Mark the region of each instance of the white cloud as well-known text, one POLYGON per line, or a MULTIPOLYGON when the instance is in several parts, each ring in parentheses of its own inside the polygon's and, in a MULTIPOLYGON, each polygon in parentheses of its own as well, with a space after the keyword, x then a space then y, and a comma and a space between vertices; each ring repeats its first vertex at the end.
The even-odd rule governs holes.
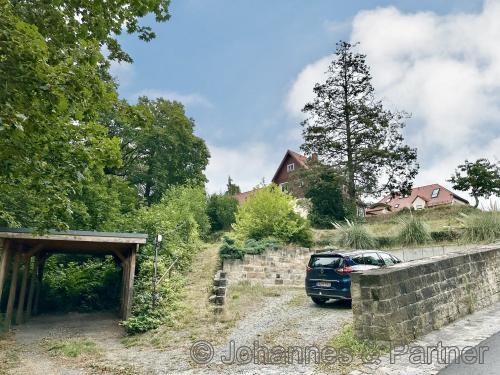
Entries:
MULTIPOLYGON (((467 159, 471 160, 481 157, 500 159, 500 24, 500 0, 485 1, 482 12, 471 14, 460 13, 445 15, 438 15, 430 12, 404 13, 394 7, 380 8, 359 12, 353 20, 351 40, 360 43, 360 50, 367 55, 367 62, 370 67, 377 96, 383 99, 387 106, 412 112, 412 119, 408 124, 406 141, 418 148, 421 171, 415 183, 420 184, 435 182, 444 183, 457 165, 467 159)), ((300 108, 311 98, 314 83, 321 81, 331 56, 327 56, 305 67, 294 82, 287 99, 286 108, 294 116, 300 115, 300 108)))
POLYGON ((112 60, 110 63, 110 67, 109 71, 111 75, 119 84, 119 85, 123 87, 131 84, 134 78, 134 72, 133 65, 125 62, 119 62, 112 60))
POLYGON ((260 183, 264 177, 267 183, 271 180, 284 152, 281 149, 279 153, 270 146, 263 143, 253 143, 249 144, 243 144, 233 148, 208 145, 211 156, 206 172, 208 180, 207 187, 207 191, 210 193, 222 192, 225 188, 229 175, 238 186, 239 185, 242 191, 246 191, 250 190, 260 183))
POLYGON ((141 96, 147 96, 150 98, 163 98, 178 101, 182 103, 187 106, 195 106, 207 108, 212 108, 213 104, 205 97, 197 93, 182 94, 174 91, 150 89, 146 89, 139 92, 133 95, 133 99, 136 99, 141 96))

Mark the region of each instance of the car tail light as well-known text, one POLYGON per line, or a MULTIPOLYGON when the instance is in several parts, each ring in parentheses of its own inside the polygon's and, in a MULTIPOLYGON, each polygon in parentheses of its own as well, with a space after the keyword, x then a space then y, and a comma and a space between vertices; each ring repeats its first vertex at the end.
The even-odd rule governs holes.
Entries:
POLYGON ((341 268, 336 269, 336 272, 340 274, 347 274, 353 272, 353 270, 351 266, 345 266, 345 265, 341 268))
POLYGON ((308 272, 312 270, 312 268, 308 266, 306 266, 306 272, 308 272))

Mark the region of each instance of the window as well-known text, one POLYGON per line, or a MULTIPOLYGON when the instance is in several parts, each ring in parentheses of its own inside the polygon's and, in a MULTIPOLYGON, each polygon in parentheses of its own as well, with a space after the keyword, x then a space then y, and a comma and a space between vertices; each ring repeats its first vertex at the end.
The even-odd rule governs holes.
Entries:
POLYGON ((309 267, 313 268, 324 267, 338 268, 342 265, 343 261, 343 258, 338 256, 314 256, 310 258, 309 267))
POLYGON ((284 192, 288 192, 288 182, 283 182, 285 183, 281 183, 280 186, 281 190, 284 192))
POLYGON ((386 201, 386 203, 389 203, 391 201, 391 197, 389 197, 386 201))
POLYGON ((399 204, 397 204, 393 207, 398 208, 399 206, 399 204))
POLYGON ((382 261, 377 254, 378 253, 365 253, 364 256, 364 261, 366 265, 378 266, 382 265, 382 261))
POLYGON ((385 253, 379 253, 380 256, 383 260, 385 265, 387 266, 391 266, 395 264, 395 262, 394 260, 389 254, 385 253))
POLYGON ((441 188, 437 188, 433 190, 431 196, 431 198, 436 198, 438 196, 440 189, 441 188))
POLYGON ((288 164, 287 167, 287 172, 291 172, 294 171, 295 167, 294 163, 290 163, 292 164, 288 164))
POLYGON ((365 264, 365 259, 363 255, 364 254, 358 254, 351 257, 352 262, 356 265, 365 264))

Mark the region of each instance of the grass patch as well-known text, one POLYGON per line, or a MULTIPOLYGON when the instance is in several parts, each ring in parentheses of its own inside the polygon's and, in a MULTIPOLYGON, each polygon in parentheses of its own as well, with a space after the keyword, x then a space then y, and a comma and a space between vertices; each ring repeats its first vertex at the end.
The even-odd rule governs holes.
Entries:
POLYGON ((341 374, 348 374, 355 368, 369 361, 373 360, 384 354, 389 352, 389 348, 366 340, 362 340, 355 337, 352 323, 344 325, 339 334, 334 336, 328 341, 328 345, 338 350, 348 351, 352 357, 352 361, 347 366, 343 364, 337 363, 330 365, 324 365, 331 371, 341 374))
POLYGON ((465 243, 483 242, 493 242, 500 239, 500 211, 489 211, 485 212, 472 214, 463 214, 461 220, 463 227, 463 233, 462 238, 465 243))
POLYGON ((76 358, 85 355, 95 355, 100 353, 100 349, 95 342, 87 338, 75 337, 74 338, 56 339, 47 340, 44 346, 46 346, 48 351, 54 356, 60 356, 72 358, 76 358))
POLYGON ((398 235, 399 244, 404 245, 419 245, 424 244, 428 242, 432 239, 429 231, 427 225, 423 222, 421 218, 411 215, 400 219, 400 224, 401 226, 398 235))

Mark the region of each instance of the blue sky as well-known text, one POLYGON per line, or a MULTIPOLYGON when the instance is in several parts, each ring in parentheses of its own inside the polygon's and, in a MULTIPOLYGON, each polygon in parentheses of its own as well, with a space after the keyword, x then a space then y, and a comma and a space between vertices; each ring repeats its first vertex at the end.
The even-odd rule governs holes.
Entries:
MULTIPOLYGON (((489 14, 498 10, 497 1, 363 1, 308 1, 172 0, 171 21, 156 25, 149 19, 158 37, 148 44, 132 36, 120 37, 124 49, 134 57, 134 65, 113 65, 112 71, 120 83, 120 95, 133 102, 138 95, 161 96, 185 102, 188 114, 196 120, 196 133, 205 139, 211 150, 213 157, 207 171, 209 191, 223 190, 228 173, 245 189, 253 188, 263 177, 269 180, 287 148, 298 150, 301 143, 299 109, 309 97, 313 82, 319 80, 338 39, 357 39, 371 66, 376 90, 387 105, 412 112, 413 116, 407 127, 408 142, 422 149, 420 160, 423 170, 416 183, 443 182, 456 161, 475 156, 481 150, 497 147, 490 142, 500 136, 495 113, 480 120, 488 135, 481 145, 469 144, 471 124, 458 133, 456 143, 441 145, 443 154, 429 156, 427 150, 437 146, 425 139, 443 122, 453 122, 465 116, 459 113, 447 120, 446 113, 464 105, 456 100, 467 100, 467 91, 459 98, 451 98, 445 113, 429 113, 428 105, 417 97, 402 94, 414 89, 420 67, 436 62, 435 68, 450 71, 455 60, 459 70, 440 85, 453 90, 453 83, 464 76, 461 70, 472 66, 471 81, 482 67, 469 45, 475 43, 482 54, 486 48, 480 38, 473 38, 451 50, 450 45, 460 44, 454 38, 464 24, 478 24, 471 32, 481 33, 489 14), (449 156, 465 143, 467 149, 462 154, 449 156), (437 169, 436 160, 449 159, 437 169), (407 48, 414 43, 416 52, 407 48), (389 77, 391 69, 397 73, 389 77)), ((498 90, 500 78, 497 86, 471 87, 473 93, 498 90)), ((430 93, 439 84, 440 74, 428 81, 430 93)), ((484 66, 484 60, 497 62, 496 56, 480 56, 484 66)), ((497 29, 484 31, 496 36, 497 29)))

